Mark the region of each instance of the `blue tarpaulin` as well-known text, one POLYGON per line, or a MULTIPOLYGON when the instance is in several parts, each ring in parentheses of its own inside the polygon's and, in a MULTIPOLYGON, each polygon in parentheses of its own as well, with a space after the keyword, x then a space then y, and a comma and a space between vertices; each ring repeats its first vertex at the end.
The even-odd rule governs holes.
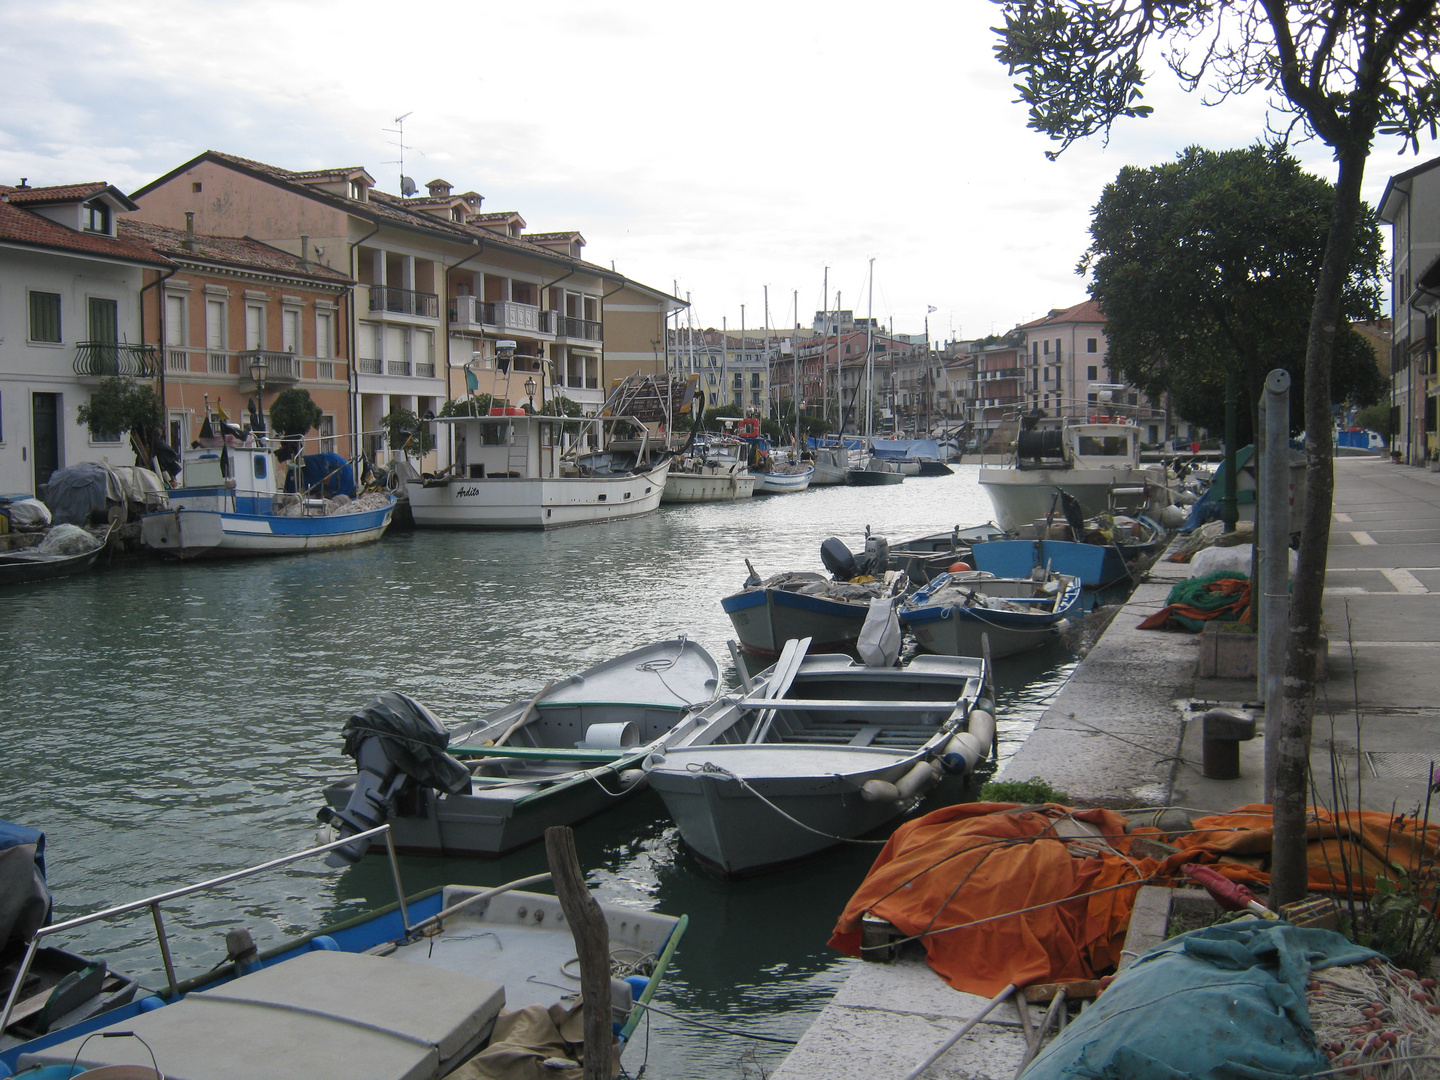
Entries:
POLYGON ((1192 1078, 1271 1080, 1298 1077, 1330 1068, 1330 1063, 1316 1047, 1305 995, 1305 984, 1312 970, 1363 962, 1380 955, 1330 931, 1297 927, 1278 921, 1249 921, 1206 927, 1169 941, 1144 955, 1128 968, 1040 1054, 1024 1073, 1025 1080, 1185 1080, 1192 1078))
MULTIPOLYGON (((313 495, 318 494, 328 497, 343 495, 353 498, 356 492, 353 469, 343 457, 335 453, 325 452, 306 455, 303 461, 303 483, 307 492, 313 495)), ((287 492, 296 492, 296 470, 292 462, 284 487, 287 492)))

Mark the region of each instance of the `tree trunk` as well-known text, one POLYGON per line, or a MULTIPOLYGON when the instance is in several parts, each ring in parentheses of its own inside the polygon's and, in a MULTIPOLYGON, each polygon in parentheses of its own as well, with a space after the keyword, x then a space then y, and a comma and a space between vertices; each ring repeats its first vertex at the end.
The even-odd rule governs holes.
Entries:
POLYGON ((583 1080, 611 1080, 614 1036, 612 1032, 610 968, 607 924, 603 913, 586 886, 576 852, 572 830, 566 826, 552 826, 545 830, 545 844, 553 882, 575 942, 579 959, 584 1029, 583 1080))
POLYGON ((1352 253, 1360 208, 1360 193, 1367 153, 1365 145, 1339 150, 1334 209, 1311 317, 1306 357, 1304 406, 1306 441, 1305 509, 1290 611, 1290 630, 1274 792, 1274 826, 1270 902, 1272 909, 1304 897, 1307 891, 1306 814, 1311 729, 1314 713, 1315 674, 1319 643, 1334 484, 1330 391, 1332 358, 1346 269, 1352 253))

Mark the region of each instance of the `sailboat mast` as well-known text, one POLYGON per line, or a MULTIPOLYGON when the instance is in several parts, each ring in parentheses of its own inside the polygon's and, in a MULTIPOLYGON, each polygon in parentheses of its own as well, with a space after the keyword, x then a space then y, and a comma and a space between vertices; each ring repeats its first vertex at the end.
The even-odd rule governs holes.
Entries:
POLYGON ((869 259, 869 293, 867 319, 866 387, 865 433, 868 440, 873 434, 872 400, 873 396, 873 357, 874 335, 873 302, 873 268, 874 258, 869 259))
POLYGON ((800 371, 798 346, 799 336, 798 301, 798 288, 794 293, 794 330, 791 344, 793 377, 792 392, 792 403, 794 407, 795 419, 795 442, 798 449, 800 445, 800 418, 799 375, 800 371))

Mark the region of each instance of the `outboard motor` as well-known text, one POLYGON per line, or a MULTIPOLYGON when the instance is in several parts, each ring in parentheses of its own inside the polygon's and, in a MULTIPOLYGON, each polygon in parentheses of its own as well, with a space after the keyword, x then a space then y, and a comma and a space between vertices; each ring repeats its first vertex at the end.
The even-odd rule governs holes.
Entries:
POLYGON ((848 581, 861 573, 855 558, 846 545, 837 538, 832 536, 824 541, 821 546, 821 559, 826 568, 837 580, 848 581))
POLYGON ((889 549, 887 539, 882 536, 867 535, 864 553, 858 562, 860 574, 882 579, 889 568, 889 549))
MULTIPOLYGON (((358 771, 354 790, 343 810, 322 809, 317 815, 320 821, 333 827, 339 839, 375 828, 388 820, 397 795, 408 782, 454 794, 469 792, 472 778, 467 767, 445 752, 450 733, 430 711, 404 694, 388 691, 349 718, 343 732, 345 753, 356 759, 358 771)), ((327 865, 338 868, 357 862, 369 849, 369 840, 334 849, 327 858, 327 865)))

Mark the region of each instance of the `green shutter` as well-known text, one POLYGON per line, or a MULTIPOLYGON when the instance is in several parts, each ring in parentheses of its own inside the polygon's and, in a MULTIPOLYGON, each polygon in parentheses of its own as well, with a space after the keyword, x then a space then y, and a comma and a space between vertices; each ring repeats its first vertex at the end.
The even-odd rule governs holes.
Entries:
POLYGON ((60 302, 61 298, 59 294, 44 292, 30 291, 30 340, 40 342, 61 342, 60 302))

